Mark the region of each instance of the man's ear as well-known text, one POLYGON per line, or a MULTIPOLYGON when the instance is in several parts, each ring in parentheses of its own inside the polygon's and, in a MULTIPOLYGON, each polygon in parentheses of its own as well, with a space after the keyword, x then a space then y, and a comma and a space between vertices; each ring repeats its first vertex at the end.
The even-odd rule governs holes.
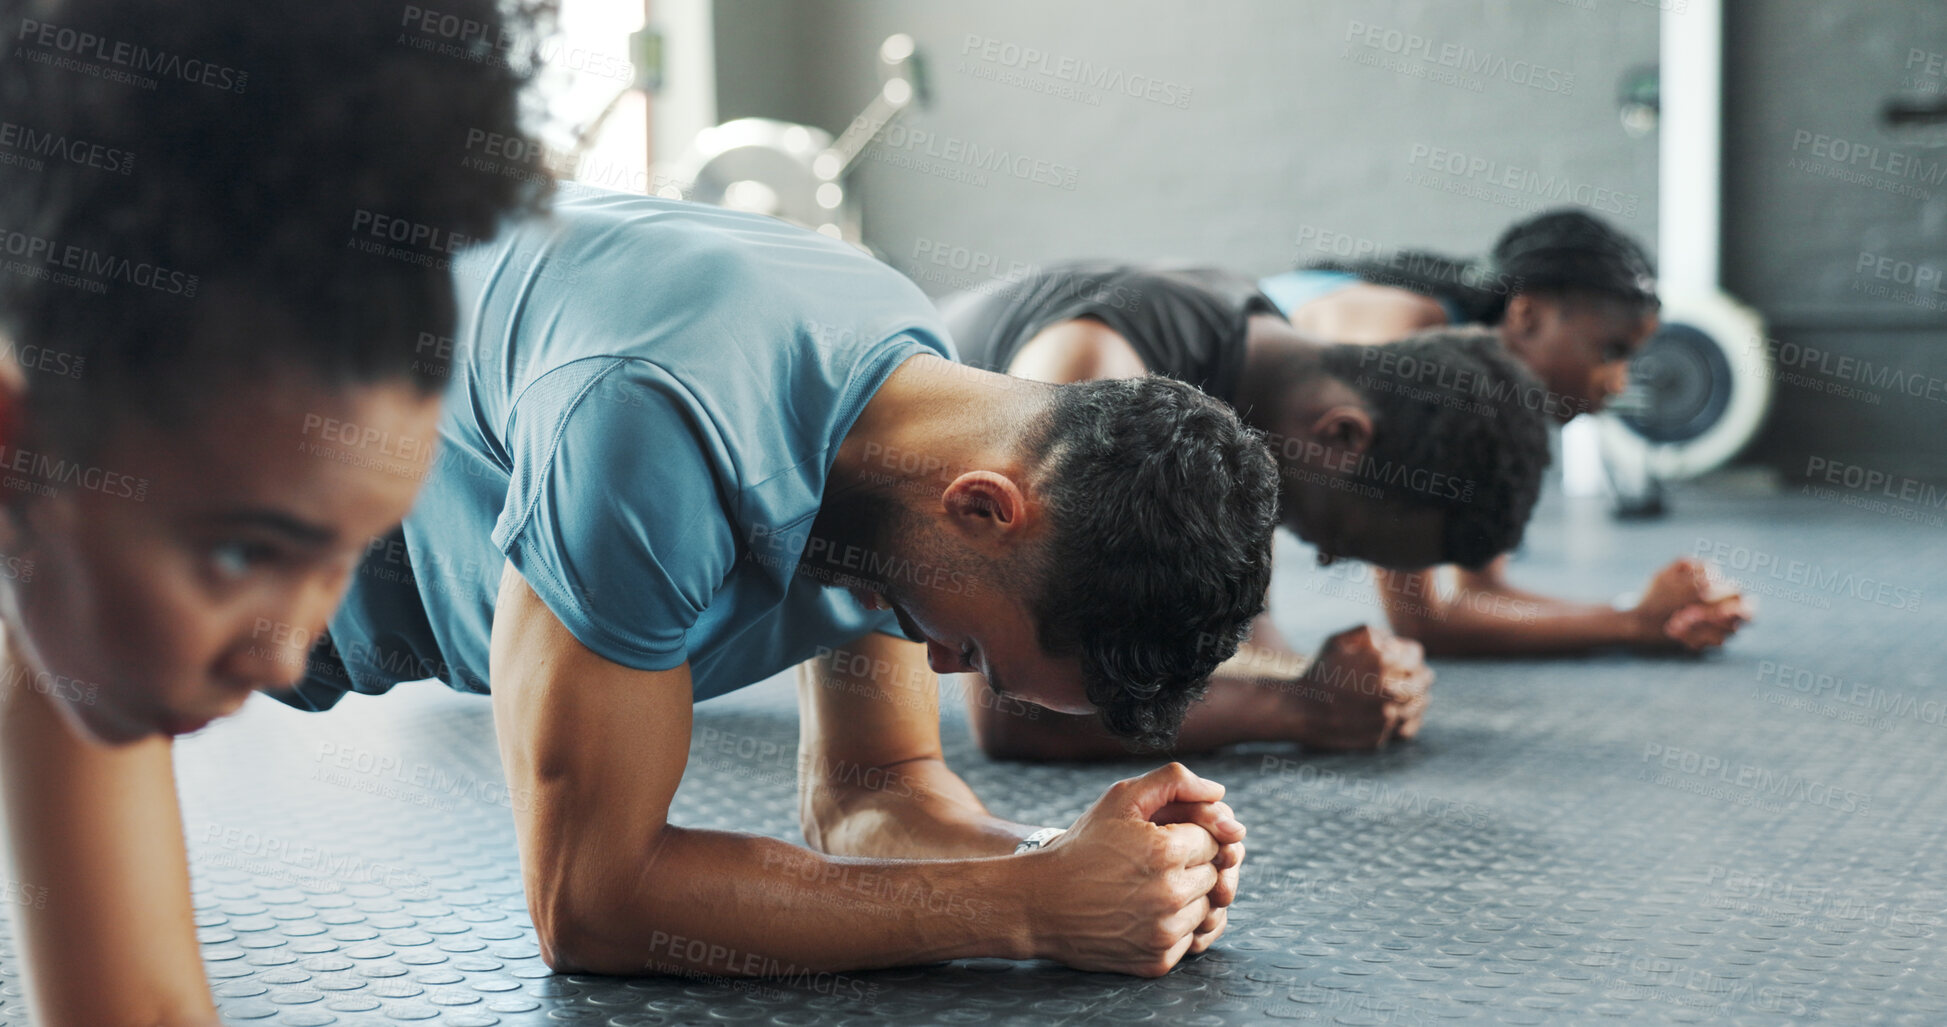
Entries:
POLYGON ((1527 343, 1538 331, 1541 311, 1535 297, 1527 293, 1518 292, 1509 298, 1502 320, 1501 331, 1504 340, 1517 355, 1525 353, 1527 343))
POLYGON ((1370 413, 1362 407, 1349 404, 1339 404, 1329 407, 1316 417, 1311 426, 1311 433, 1316 440, 1334 451, 1362 455, 1370 447, 1374 434, 1374 425, 1370 413))
POLYGON ((1011 478, 995 472, 982 470, 962 473, 946 486, 942 499, 952 530, 980 537, 993 537, 1019 530, 1027 521, 1029 514, 1027 496, 1011 478))

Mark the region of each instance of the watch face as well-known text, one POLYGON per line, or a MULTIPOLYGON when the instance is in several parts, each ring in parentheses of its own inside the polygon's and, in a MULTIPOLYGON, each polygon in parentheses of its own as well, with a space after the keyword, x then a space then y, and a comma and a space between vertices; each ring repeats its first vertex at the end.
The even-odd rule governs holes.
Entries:
POLYGON ((1032 833, 1023 840, 1015 850, 1017 854, 1039 848, 1060 835, 1064 829, 1044 828, 1032 833))

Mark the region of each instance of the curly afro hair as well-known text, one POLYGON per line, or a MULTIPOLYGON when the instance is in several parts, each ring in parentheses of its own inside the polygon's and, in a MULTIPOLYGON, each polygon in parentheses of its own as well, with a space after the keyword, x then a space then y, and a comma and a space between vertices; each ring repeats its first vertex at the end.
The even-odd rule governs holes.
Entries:
POLYGON ((535 48, 553 20, 551 2, 504 8, 493 0, 443 0, 439 17, 397 0, 212 0, 186 5, 137 0, 0 0, 0 26, 11 40, 0 57, 0 321, 26 378, 31 422, 44 443, 84 448, 111 422, 136 413, 165 424, 264 374, 296 370, 333 385, 399 380, 435 391, 446 370, 427 359, 421 340, 450 335, 456 312, 447 259, 463 242, 492 237, 505 214, 542 205, 550 189, 539 146, 505 146, 491 163, 477 159, 484 140, 523 140, 523 88, 533 73, 535 48))
POLYGON ((1475 327, 1433 329, 1383 346, 1340 345, 1324 348, 1321 360, 1326 370, 1361 393, 1374 415, 1374 435, 1355 472, 1362 482, 1380 491, 1386 501, 1439 510, 1444 514, 1444 559, 1473 569, 1518 546, 1540 490, 1542 474, 1550 462, 1547 395, 1540 382, 1508 353, 1493 330, 1475 327))

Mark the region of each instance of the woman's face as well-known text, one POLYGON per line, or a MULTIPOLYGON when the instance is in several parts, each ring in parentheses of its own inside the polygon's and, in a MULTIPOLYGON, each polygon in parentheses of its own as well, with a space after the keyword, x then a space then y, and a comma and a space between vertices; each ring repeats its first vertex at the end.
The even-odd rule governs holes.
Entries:
POLYGON ((162 430, 130 418, 82 465, 6 446, 0 468, 0 597, 13 656, 4 687, 31 687, 53 698, 73 727, 98 741, 116 745, 156 734, 181 735, 237 710, 253 690, 292 686, 370 541, 402 519, 430 466, 439 402, 404 383, 341 387, 288 382, 254 386, 207 408, 194 423, 162 430))
POLYGON ((1545 388, 1559 397, 1564 422, 1578 413, 1597 411, 1628 386, 1628 363, 1658 326, 1656 313, 1639 313, 1619 300, 1593 296, 1553 296, 1522 293, 1512 297, 1499 330, 1508 349, 1538 377, 1545 388))

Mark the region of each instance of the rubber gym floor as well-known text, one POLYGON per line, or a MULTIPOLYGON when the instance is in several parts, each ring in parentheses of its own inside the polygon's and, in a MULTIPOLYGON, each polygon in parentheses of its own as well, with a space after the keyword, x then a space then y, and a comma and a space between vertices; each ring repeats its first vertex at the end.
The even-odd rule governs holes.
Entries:
MULTIPOLYGON (((523 899, 487 700, 424 683, 306 715, 257 697, 241 715, 182 743, 178 761, 200 934, 210 981, 227 1022, 274 1024, 788 1024, 1054 1022, 1433 1024, 1453 1023, 1947 1023, 1947 792, 1939 774, 1947 711, 1940 675, 1947 537, 1936 510, 1870 511, 1815 497, 1765 495, 1720 485, 1677 492, 1672 518, 1617 524, 1592 504, 1548 498, 1514 567, 1520 584, 1603 601, 1634 588, 1667 559, 1696 552, 1744 572, 1759 618, 1724 651, 1710 656, 1438 661, 1435 700, 1421 739, 1371 755, 1314 755, 1286 745, 1258 745, 1185 761, 1223 783, 1251 834, 1242 890, 1220 946, 1156 981, 987 959, 876 972, 773 980, 552 975, 540 961, 523 899)), ((787 676, 699 706, 691 762, 672 817, 682 824, 756 831, 801 843, 794 817, 795 705, 787 676)), ((946 711, 947 756, 994 809, 1024 821, 1065 825, 1111 782, 1152 764, 1026 765, 991 762, 972 748, 960 710, 946 711)), ((1375 614, 1364 569, 1312 567, 1308 551, 1282 541, 1273 601, 1281 629, 1300 647, 1375 614)), ((26 1024, 18 962, 0 937, 0 1021, 26 1024)))

